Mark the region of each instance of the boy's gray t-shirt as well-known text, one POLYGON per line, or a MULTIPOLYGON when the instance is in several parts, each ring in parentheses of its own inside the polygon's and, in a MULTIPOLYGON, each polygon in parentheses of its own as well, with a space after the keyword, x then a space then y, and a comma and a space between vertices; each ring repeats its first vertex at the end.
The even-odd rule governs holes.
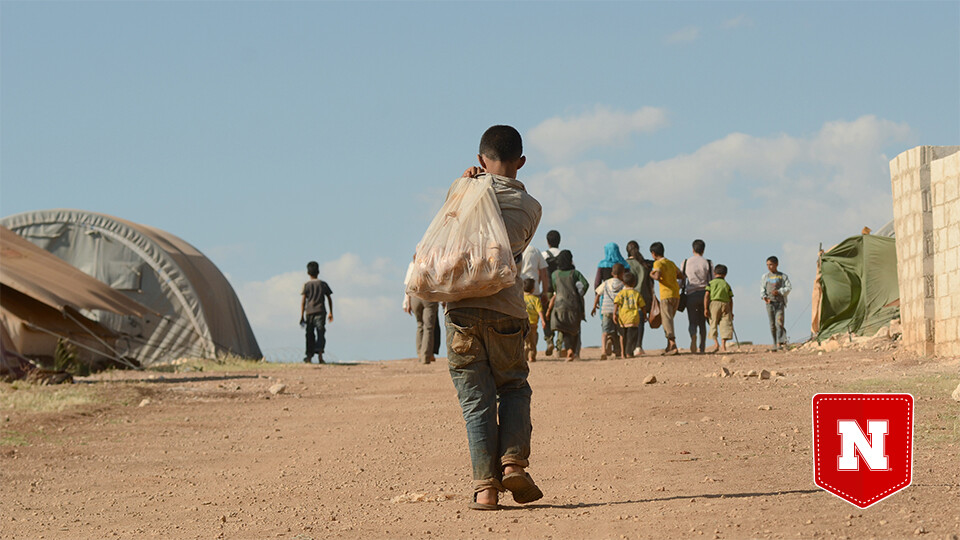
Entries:
POLYGON ((712 272, 712 265, 707 259, 700 255, 693 255, 685 260, 681 265, 681 268, 686 277, 686 293, 689 294, 705 290, 710 281, 713 279, 712 272))
POLYGON ((318 313, 326 314, 326 309, 324 303, 324 297, 332 295, 332 291, 326 282, 318 279, 311 279, 305 283, 302 290, 302 294, 305 298, 305 305, 304 312, 306 315, 318 313))
MULTIPOLYGON (((540 203, 526 192, 524 185, 515 179, 491 174, 494 190, 510 243, 513 256, 517 260, 532 240, 540 221, 542 210, 540 203)), ((493 310, 517 318, 528 318, 523 297, 522 282, 518 270, 517 279, 513 285, 490 296, 464 299, 447 303, 447 309, 468 308, 481 308, 493 310)))

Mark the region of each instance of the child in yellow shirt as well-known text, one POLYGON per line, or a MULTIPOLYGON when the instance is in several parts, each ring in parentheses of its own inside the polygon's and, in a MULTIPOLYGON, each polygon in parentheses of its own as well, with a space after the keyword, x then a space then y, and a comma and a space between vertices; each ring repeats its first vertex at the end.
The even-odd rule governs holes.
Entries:
POLYGON ((625 272, 623 279, 625 287, 615 296, 614 303, 616 308, 614 312, 614 321, 617 326, 621 344, 621 350, 626 358, 632 358, 634 350, 637 346, 639 335, 639 327, 646 319, 646 305, 640 293, 635 290, 638 280, 636 275, 631 272, 625 272))
POLYGON ((536 362, 536 349, 538 337, 537 328, 538 321, 546 331, 546 319, 544 315, 541 301, 539 297, 533 294, 535 285, 535 280, 527 278, 523 280, 524 300, 530 324, 530 328, 525 338, 524 346, 525 356, 529 362, 536 362))

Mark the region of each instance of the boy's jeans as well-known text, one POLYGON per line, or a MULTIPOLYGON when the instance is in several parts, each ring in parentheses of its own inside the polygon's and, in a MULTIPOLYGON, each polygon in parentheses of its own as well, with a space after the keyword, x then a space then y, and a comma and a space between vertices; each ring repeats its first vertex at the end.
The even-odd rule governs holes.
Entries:
POLYGON ((458 396, 466 426, 472 465, 475 493, 490 488, 504 491, 501 481, 503 465, 528 466, 531 436, 530 401, 532 392, 527 380, 529 368, 523 356, 524 338, 529 325, 529 320, 516 318, 495 311, 478 308, 460 308, 445 312, 449 369, 458 396))
POLYGON ((769 302, 766 305, 770 327, 772 337, 774 341, 774 346, 777 347, 786 342, 786 332, 784 326, 785 308, 785 304, 781 302, 769 302))
POLYGON ((325 331, 326 313, 321 312, 319 313, 308 314, 305 316, 306 330, 306 357, 312 357, 313 354, 323 354, 325 349, 325 331))

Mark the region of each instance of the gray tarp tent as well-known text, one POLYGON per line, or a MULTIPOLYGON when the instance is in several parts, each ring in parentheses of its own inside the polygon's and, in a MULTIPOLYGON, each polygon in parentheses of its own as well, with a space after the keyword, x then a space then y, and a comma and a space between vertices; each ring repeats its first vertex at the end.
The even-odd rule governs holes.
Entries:
POLYGON ((218 268, 198 250, 178 237, 164 231, 107 215, 77 210, 56 209, 23 213, 1 219, 0 223, 36 245, 160 314, 141 321, 103 311, 95 312, 95 319, 123 337, 118 343, 124 355, 134 358, 144 365, 185 356, 211 358, 228 353, 247 358, 262 358, 260 350, 236 293, 218 268))

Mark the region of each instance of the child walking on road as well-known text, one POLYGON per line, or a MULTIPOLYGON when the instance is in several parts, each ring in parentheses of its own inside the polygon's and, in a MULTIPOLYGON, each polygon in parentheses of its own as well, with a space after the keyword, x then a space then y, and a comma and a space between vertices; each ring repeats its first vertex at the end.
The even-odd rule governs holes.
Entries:
POLYGON ((704 299, 704 312, 709 319, 710 325, 709 337, 714 341, 715 346, 710 352, 726 351, 727 341, 733 338, 733 295, 731 287, 725 280, 727 269, 726 265, 718 264, 714 269, 715 278, 708 283, 704 299), (722 341, 718 343, 718 334, 722 341))
POLYGON ((333 322, 333 312, 332 291, 326 282, 319 279, 319 264, 315 261, 310 261, 307 265, 307 271, 310 278, 304 285, 302 291, 300 324, 306 329, 306 350, 303 363, 311 363, 313 354, 318 354, 318 363, 325 364, 323 356, 325 348, 325 322, 333 322), (325 312, 324 299, 325 297, 329 305, 329 315, 325 312))
POLYGON ((676 344, 674 320, 679 304, 680 289, 678 280, 685 277, 675 263, 664 256, 664 245, 660 242, 654 242, 649 248, 654 261, 651 278, 659 282, 661 317, 662 315, 662 324, 667 342, 667 346, 664 351, 663 355, 675 355, 679 352, 676 344))
POLYGON ((634 351, 637 346, 639 335, 639 329, 646 317, 646 307, 641 295, 635 288, 637 284, 637 277, 631 272, 626 272, 623 277, 624 287, 617 295, 614 300, 616 308, 614 312, 614 320, 618 328, 621 349, 626 358, 634 358, 634 351))
POLYGON ((620 263, 614 263, 611 270, 612 277, 602 282, 596 289, 595 302, 590 316, 595 316, 599 306, 601 312, 602 348, 601 360, 605 360, 608 356, 616 353, 620 356, 618 332, 614 319, 616 308, 614 304, 614 299, 624 286, 622 279, 625 269, 624 265, 620 263))
POLYGON ((528 278, 523 281, 524 295, 524 301, 529 319, 530 327, 525 337, 525 356, 529 362, 536 362, 538 334, 537 326, 540 325, 546 330, 545 317, 540 297, 534 294, 534 290, 536 286, 535 280, 528 278))
POLYGON ((776 351, 786 346, 786 331, 784 326, 785 310, 788 295, 791 290, 791 284, 786 274, 778 271, 779 262, 777 256, 770 256, 766 262, 768 270, 762 278, 762 297, 765 302, 773 341, 772 351, 776 351))
MULTIPOLYGON (((498 494, 509 489, 515 502, 525 504, 541 499, 544 494, 525 470, 529 463, 532 426, 530 408, 532 391, 528 382, 529 366, 523 355, 524 336, 529 326, 521 282, 518 278, 514 284, 490 296, 465 298, 447 303, 445 316, 449 369, 465 422, 473 477, 473 501, 467 506, 474 510, 499 510, 498 494)), ((514 127, 499 125, 488 129, 481 138, 478 157, 481 167, 470 167, 458 182, 481 175, 491 180, 497 203, 505 226, 513 257, 518 260, 535 234, 542 212, 540 203, 527 193, 524 185, 516 179, 517 172, 525 163, 520 135, 514 127)))

